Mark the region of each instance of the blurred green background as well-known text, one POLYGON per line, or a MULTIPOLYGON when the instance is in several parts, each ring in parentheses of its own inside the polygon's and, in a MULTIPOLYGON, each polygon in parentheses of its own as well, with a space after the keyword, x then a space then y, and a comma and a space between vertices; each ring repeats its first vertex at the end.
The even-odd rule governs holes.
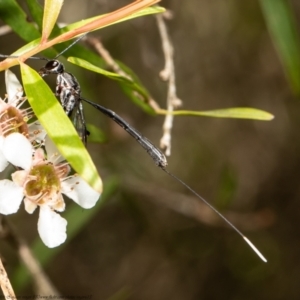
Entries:
MULTIPOLYGON (((163 1, 159 4, 173 12, 173 19, 167 23, 175 51, 175 62, 178 96, 183 100, 183 109, 198 110, 248 106, 268 111, 276 115, 272 122, 186 117, 175 117, 172 139, 172 153, 168 169, 186 182, 216 207, 250 238, 269 260, 265 265, 232 229, 228 229, 214 214, 197 202, 189 192, 158 169, 140 146, 118 126, 89 107, 85 105, 86 120, 104 130, 107 140, 104 144, 90 143, 88 148, 103 179, 108 196, 98 203, 92 218, 81 226, 62 248, 52 250, 37 248, 41 256, 55 250, 51 263, 45 264, 45 271, 62 295, 92 295, 93 299, 173 300, 220 299, 299 299, 300 255, 300 214, 299 210, 300 148, 300 67, 299 36, 300 2, 296 0, 286 1, 193 0, 185 1, 163 1)), ((133 69, 160 105, 165 108, 167 86, 158 76, 164 65, 161 43, 154 16, 149 16, 120 24, 95 32, 113 56, 133 69)), ((66 63, 67 70, 75 74, 81 85, 84 97, 100 103, 118 113, 157 145, 162 134, 163 117, 154 117, 147 115, 126 98, 117 84, 108 79, 66 63)), ((126 1, 95 0, 91 1, 74 0, 65 2, 59 21, 68 23, 110 11, 130 2, 126 1)), ((28 215, 22 208, 18 214, 9 217, 21 235, 31 244, 38 238, 36 225, 38 214, 28 215)), ((5 259, 7 271, 14 278, 18 263, 17 255, 5 240, 0 240, 1 254, 5 259)), ((13 33, 0 37, 0 53, 11 53, 25 43, 13 33)), ((69 227, 79 224, 88 212, 80 208, 69 220, 69 227)), ((35 294, 30 284, 16 291, 20 295, 35 294)), ((44 63, 35 61, 30 64, 38 68, 44 63)), ((5 92, 5 87, 1 86, 1 97, 5 92)), ((66 214, 73 203, 68 202, 66 214)), ((15 286, 20 286, 20 282, 14 281, 15 286)))

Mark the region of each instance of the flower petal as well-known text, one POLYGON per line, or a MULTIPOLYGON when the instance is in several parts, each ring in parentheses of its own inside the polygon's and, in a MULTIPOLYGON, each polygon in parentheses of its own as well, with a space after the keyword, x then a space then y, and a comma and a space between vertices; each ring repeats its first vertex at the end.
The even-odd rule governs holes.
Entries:
POLYGON ((66 180, 61 183, 62 187, 62 192, 66 195, 71 199, 82 207, 86 209, 92 208, 95 205, 99 198, 101 194, 96 191, 87 184, 81 177, 77 176, 72 176, 66 180))
POLYGON ((45 139, 45 146, 48 160, 56 164, 60 162, 65 160, 64 158, 59 152, 56 146, 53 142, 48 135, 47 135, 45 139))
POLYGON ((0 172, 1 172, 7 167, 9 163, 6 159, 3 153, 0 151, 0 172))
POLYGON ((0 213, 6 215, 10 214, 15 213, 17 212, 19 208, 23 198, 23 189, 10 180, 5 179, 0 181, 0 191, 1 189, 0 198, 0 213))
POLYGON ((46 164, 45 163, 45 154, 43 149, 41 148, 37 148, 35 152, 32 160, 32 165, 46 164))
POLYGON ((31 144, 27 138, 23 135, 19 133, 12 133, 5 138, 3 144, 3 153, 7 160, 14 165, 22 168, 26 170, 27 170, 31 167, 32 161, 32 156, 33 148, 31 144))
POLYGON ((5 156, 2 151, 3 148, 4 138, 3 136, 0 136, 0 172, 2 172, 7 166, 9 164, 5 156))
POLYGON ((15 183, 19 186, 23 187, 24 189, 24 186, 28 177, 28 171, 20 170, 21 171, 17 171, 11 174, 12 180, 15 183))
POLYGON ((65 242, 67 236, 66 231, 67 221, 58 214, 51 210, 47 205, 40 206, 40 211, 38 223, 38 231, 41 238, 44 243, 47 247, 52 248, 56 247, 65 242))
POLYGON ((5 102, 7 101, 5 101, 0 98, 0 109, 1 113, 7 109, 8 107, 9 109, 9 105, 5 102))
POLYGON ((9 70, 6 70, 5 73, 6 90, 8 95, 8 103, 10 103, 10 104, 19 99, 23 96, 23 88, 19 81, 14 73, 9 70))
POLYGON ((26 198, 24 200, 25 210, 30 214, 32 214, 35 210, 37 207, 37 205, 32 201, 26 198))
POLYGON ((38 122, 34 122, 34 123, 29 124, 29 137, 30 141, 34 141, 39 144, 43 142, 45 138, 47 133, 46 132, 42 125, 38 122))
POLYGON ((60 193, 61 194, 57 195, 56 202, 53 204, 54 205, 50 204, 52 209, 53 209, 59 212, 63 212, 65 209, 65 204, 62 194, 60 193))

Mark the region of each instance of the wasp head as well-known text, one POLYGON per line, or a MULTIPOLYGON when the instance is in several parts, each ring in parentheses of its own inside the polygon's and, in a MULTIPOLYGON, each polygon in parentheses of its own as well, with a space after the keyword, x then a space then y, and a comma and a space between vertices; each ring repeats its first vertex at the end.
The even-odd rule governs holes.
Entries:
POLYGON ((39 70, 39 74, 43 77, 48 75, 51 74, 60 74, 64 72, 64 67, 62 63, 57 60, 49 60, 44 67, 39 70))

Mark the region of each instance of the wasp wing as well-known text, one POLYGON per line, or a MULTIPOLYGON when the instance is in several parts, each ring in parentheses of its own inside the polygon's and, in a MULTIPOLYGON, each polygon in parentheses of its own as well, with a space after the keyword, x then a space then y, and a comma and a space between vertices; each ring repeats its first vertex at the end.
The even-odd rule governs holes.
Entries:
POLYGON ((70 115, 70 118, 80 138, 84 144, 85 146, 87 143, 87 138, 90 133, 89 132, 86 127, 85 117, 84 116, 84 112, 82 102, 79 98, 79 100, 75 105, 70 115))

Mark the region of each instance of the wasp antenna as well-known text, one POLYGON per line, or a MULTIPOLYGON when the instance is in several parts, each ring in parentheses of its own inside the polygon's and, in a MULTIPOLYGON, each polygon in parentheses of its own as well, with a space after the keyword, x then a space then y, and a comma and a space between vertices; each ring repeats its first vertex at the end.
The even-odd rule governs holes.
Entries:
POLYGON ((46 61, 50 61, 50 59, 43 57, 37 57, 33 56, 28 58, 29 59, 42 60, 46 61))
POLYGON ((18 58, 18 56, 13 56, 0 54, 0 57, 7 58, 18 58))
POLYGON ((66 48, 61 52, 57 55, 56 56, 54 59, 56 59, 68 50, 75 44, 78 42, 87 35, 87 34, 88 33, 84 34, 79 37, 74 41, 66 48))
MULTIPOLYGON (((39 57, 33 56, 26 59, 40 60, 44 60, 49 61, 49 59, 43 57, 39 57)), ((0 57, 7 58, 18 58, 21 56, 6 55, 0 54, 0 57)))

